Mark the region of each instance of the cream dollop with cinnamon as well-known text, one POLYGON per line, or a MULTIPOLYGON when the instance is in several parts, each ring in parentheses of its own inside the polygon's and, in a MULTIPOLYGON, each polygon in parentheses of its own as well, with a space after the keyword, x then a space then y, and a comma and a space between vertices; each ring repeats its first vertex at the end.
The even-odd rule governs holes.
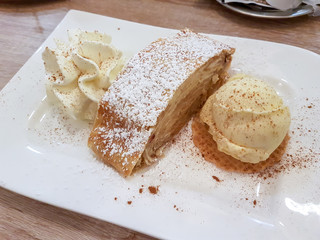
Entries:
POLYGON ((230 79, 208 99, 200 113, 200 119, 209 126, 209 132, 217 144, 219 150, 235 158, 244 162, 255 163, 266 160, 275 149, 280 145, 287 133, 290 125, 290 112, 288 107, 284 105, 283 100, 278 95, 274 89, 266 83, 253 77, 240 74, 230 79))
POLYGON ((47 83, 46 87, 48 99, 52 101, 61 103, 68 113, 75 118, 90 120, 94 120, 99 102, 107 89, 115 79, 117 75, 121 70, 125 62, 121 52, 111 45, 111 37, 105 34, 100 33, 96 31, 92 32, 77 30, 68 31, 69 40, 68 44, 56 39, 56 49, 52 50, 47 47, 44 51, 42 55, 47 75, 47 83))

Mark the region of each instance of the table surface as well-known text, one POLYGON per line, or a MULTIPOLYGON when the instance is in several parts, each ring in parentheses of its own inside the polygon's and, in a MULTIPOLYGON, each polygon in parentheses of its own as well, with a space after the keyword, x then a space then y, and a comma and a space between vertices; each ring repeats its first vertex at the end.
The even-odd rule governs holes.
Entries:
MULTIPOLYGON (((242 37, 271 41, 298 46, 320 54, 320 17, 305 16, 291 19, 279 20, 260 19, 244 16, 226 9, 214 0, 121 0, 73 0, 21 1, 13 0, 9 1, 0 0, 0 45, 1 49, 0 60, 0 88, 1 90, 48 36, 65 15, 69 9, 76 9, 141 23, 164 27, 179 29, 187 27, 199 32, 242 37)), ((109 223, 42 203, 0 188, 0 239, 102 239, 152 239, 149 236, 109 223)))

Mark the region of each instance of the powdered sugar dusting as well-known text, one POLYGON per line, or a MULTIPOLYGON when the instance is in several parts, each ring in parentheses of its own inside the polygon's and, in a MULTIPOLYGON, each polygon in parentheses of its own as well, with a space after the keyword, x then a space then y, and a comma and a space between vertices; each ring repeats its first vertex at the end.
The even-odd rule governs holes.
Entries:
POLYGON ((100 103, 99 111, 100 115, 98 117, 103 121, 93 131, 89 140, 93 142, 93 150, 99 153, 112 164, 121 172, 121 170, 129 174, 136 164, 138 163, 159 116, 166 108, 170 100, 179 87, 189 76, 210 59, 224 51, 233 51, 229 46, 206 37, 186 29, 171 37, 159 39, 149 45, 143 50, 135 55, 128 63, 124 71, 120 74, 115 82, 108 90, 100 103), (111 156, 119 156, 114 158, 110 161, 111 156))
MULTIPOLYGON (((138 131, 138 129, 134 128, 133 127, 131 132, 125 131, 125 129, 121 128, 114 128, 113 131, 108 131, 108 128, 104 127, 100 127, 97 129, 99 136, 104 140, 102 140, 104 144, 107 144, 107 142, 111 142, 112 140, 112 144, 107 145, 107 147, 101 150, 105 156, 108 151, 110 155, 114 155, 115 154, 123 151, 122 155, 123 157, 132 155, 138 151, 134 149, 140 149, 144 146, 139 146, 142 144, 139 140, 145 135, 148 134, 144 131, 138 131), (126 144, 124 148, 119 144, 116 143, 122 143, 124 142, 128 143, 126 144), (130 146, 135 146, 132 148, 125 147, 129 145, 130 146)), ((99 148, 99 145, 97 145, 97 148, 99 148)))
POLYGON ((165 109, 173 95, 175 91, 192 72, 198 67, 220 52, 225 49, 230 49, 229 47, 221 43, 188 30, 184 30, 177 35, 155 41, 143 50, 134 56, 129 62, 126 69, 119 77, 117 82, 111 87, 109 92, 104 96, 103 100, 114 106, 117 114, 137 123, 142 126, 155 126, 159 113, 165 109))

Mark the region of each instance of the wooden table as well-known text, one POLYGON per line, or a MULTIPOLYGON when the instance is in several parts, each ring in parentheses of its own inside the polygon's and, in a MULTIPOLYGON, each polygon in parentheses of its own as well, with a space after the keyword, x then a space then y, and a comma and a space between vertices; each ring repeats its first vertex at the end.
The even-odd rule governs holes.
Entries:
MULTIPOLYGON (((69 9, 76 9, 113 17, 157 26, 180 29, 188 27, 198 32, 202 32, 259 39, 283 43, 305 48, 320 54, 320 18, 305 16, 293 19, 281 20, 273 20, 259 19, 243 16, 226 9, 213 0, 164 0, 160 1, 146 0, 71 0, 61 1, 57 0, 35 1, 13 1, 6 3, 0 0, 0 83, 1 90, 5 85, 48 36, 55 27, 62 19, 69 9)), ((131 230, 42 203, 22 196, 0 188, 0 239, 127 239, 151 239, 149 237, 131 230)))

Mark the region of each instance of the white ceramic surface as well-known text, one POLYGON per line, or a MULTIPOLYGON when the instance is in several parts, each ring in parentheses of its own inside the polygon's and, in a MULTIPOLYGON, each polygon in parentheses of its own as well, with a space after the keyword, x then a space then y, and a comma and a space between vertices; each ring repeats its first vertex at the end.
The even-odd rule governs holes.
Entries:
MULTIPOLYGON (((57 108, 49 105, 45 100, 44 71, 41 54, 45 46, 54 47, 53 38, 67 39, 66 29, 98 30, 112 35, 114 44, 129 57, 155 39, 177 31, 134 23, 78 11, 70 11, 49 37, 19 71, 0 93, 0 120, 1 124, 0 137, 0 186, 40 201, 98 218, 154 236, 169 239, 318 239, 320 235, 320 163, 313 160, 302 169, 290 169, 274 178, 263 179, 255 175, 247 175, 227 173, 204 161, 190 140, 189 125, 176 139, 175 143, 168 148, 166 157, 158 163, 126 179, 121 178, 113 169, 97 161, 86 147, 86 141, 91 127, 86 123, 72 120, 63 115, 57 108), (155 195, 148 192, 148 186, 159 186, 159 193, 155 195), (211 176, 218 176, 221 182, 215 181, 211 176)), ((288 154, 307 154, 311 151, 319 153, 320 145, 313 139, 320 139, 319 74, 320 56, 303 49, 275 43, 231 37, 209 35, 236 47, 231 73, 242 72, 258 76, 272 84, 284 98, 292 112, 292 134, 287 151, 288 154)))

